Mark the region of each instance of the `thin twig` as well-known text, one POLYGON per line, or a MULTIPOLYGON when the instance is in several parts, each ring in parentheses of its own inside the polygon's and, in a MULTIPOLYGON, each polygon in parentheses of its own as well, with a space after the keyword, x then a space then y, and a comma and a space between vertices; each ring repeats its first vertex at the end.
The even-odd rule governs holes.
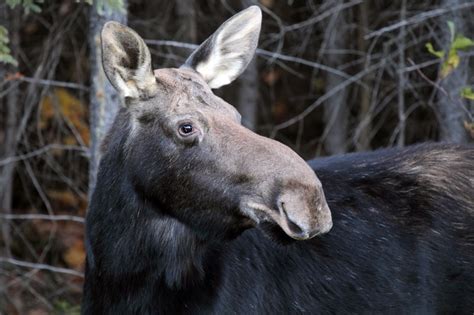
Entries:
POLYGON ((66 145, 54 144, 49 144, 39 149, 32 151, 28 153, 10 157, 0 160, 0 166, 3 166, 12 163, 28 159, 45 153, 51 150, 58 150, 81 151, 85 153, 89 152, 87 147, 86 147, 66 145))
POLYGON ((337 93, 351 84, 357 81, 380 66, 380 62, 369 67, 343 82, 332 89, 317 99, 314 103, 307 107, 304 111, 290 119, 278 125, 273 128, 272 136, 273 138, 278 130, 284 129, 296 123, 300 120, 303 119, 319 106, 325 101, 337 93))
POLYGON ((408 67, 404 67, 404 68, 397 70, 400 72, 407 73, 405 72, 410 72, 425 68, 430 66, 439 64, 441 61, 438 59, 434 59, 422 63, 413 65, 408 67))
POLYGON ((73 89, 77 89, 86 91, 90 91, 88 87, 81 84, 74 83, 70 82, 66 82, 53 80, 48 80, 35 78, 23 77, 19 77, 14 80, 37 84, 51 86, 63 87, 73 89))
MULTIPOLYGON (((29 160, 25 160, 23 161, 27 174, 28 174, 35 189, 43 203, 49 215, 54 215, 53 209, 50 201, 44 189, 41 185, 38 178, 33 169, 29 160)), ((57 231, 57 225, 54 220, 50 230, 49 228, 48 242, 43 247, 40 255, 38 259, 40 263, 41 263, 51 248, 52 247, 53 239, 57 231)))
POLYGON ((417 24, 429 19, 454 11, 469 8, 474 6, 474 2, 469 2, 457 5, 448 8, 442 8, 429 11, 418 14, 410 18, 402 20, 396 23, 386 27, 384 27, 363 37, 367 40, 374 37, 379 36, 387 32, 393 31, 399 28, 413 24, 417 24))
POLYGON ((37 220, 60 221, 71 221, 81 223, 85 223, 85 218, 77 216, 67 215, 56 215, 36 214, 0 214, 0 219, 7 220, 37 220))
MULTIPOLYGON (((416 72, 426 81, 447 97, 455 104, 461 108, 471 121, 473 120, 473 116, 469 110, 465 108, 459 100, 454 100, 448 92, 439 84, 440 80, 439 78, 436 82, 428 78, 420 69, 416 69, 416 72)), ((412 59, 408 58, 408 62, 413 66, 415 66, 416 65, 412 59)))
POLYGON ((308 26, 318 23, 332 15, 338 13, 343 10, 350 8, 363 2, 362 0, 354 0, 344 4, 336 6, 316 16, 304 21, 287 26, 283 27, 285 31, 292 31, 308 26))
POLYGON ((184 48, 189 50, 193 50, 199 47, 199 45, 195 44, 188 43, 175 41, 165 40, 159 40, 145 39, 145 43, 149 45, 164 46, 169 46, 173 47, 184 48))
POLYGON ((75 270, 69 269, 67 268, 57 267, 45 264, 39 263, 34 263, 23 261, 18 260, 13 258, 1 257, 0 258, 0 263, 6 263, 22 267, 35 269, 38 270, 45 270, 57 273, 67 274, 83 278, 84 274, 75 270))

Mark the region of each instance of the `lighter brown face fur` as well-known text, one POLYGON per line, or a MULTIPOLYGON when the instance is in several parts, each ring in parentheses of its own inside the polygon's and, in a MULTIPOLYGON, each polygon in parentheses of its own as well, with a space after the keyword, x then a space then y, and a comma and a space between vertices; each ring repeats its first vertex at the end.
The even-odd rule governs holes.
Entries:
POLYGON ((240 116, 234 107, 215 95, 198 73, 191 69, 162 69, 154 71, 159 88, 157 103, 140 109, 160 118, 161 128, 177 142, 183 142, 187 145, 201 147, 203 152, 213 152, 213 167, 218 168, 222 177, 245 177, 253 186, 240 196, 240 211, 256 224, 269 221, 277 224, 290 236, 297 239, 306 239, 328 231, 332 225, 330 212, 325 199, 321 184, 312 170, 294 151, 279 142, 258 135, 241 125, 240 116), (180 124, 192 125, 193 133, 184 141, 179 133, 180 124))

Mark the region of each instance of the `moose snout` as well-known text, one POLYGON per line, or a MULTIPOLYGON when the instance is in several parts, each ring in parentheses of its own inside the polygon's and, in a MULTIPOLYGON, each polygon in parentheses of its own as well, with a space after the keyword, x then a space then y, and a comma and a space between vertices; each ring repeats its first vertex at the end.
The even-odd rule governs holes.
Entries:
POLYGON ((237 125, 234 133, 241 133, 241 140, 246 135, 253 142, 243 147, 241 143, 234 147, 249 149, 248 154, 252 156, 252 160, 244 164, 239 164, 238 172, 252 174, 253 179, 248 193, 242 196, 240 202, 240 209, 242 213, 258 224, 265 221, 275 223, 290 237, 297 240, 305 240, 327 232, 332 228, 332 219, 330 210, 325 198, 322 186, 313 169, 296 153, 288 147, 277 141, 259 136, 237 125))
POLYGON ((299 193, 295 191, 290 191, 284 192, 277 198, 278 216, 276 219, 277 222, 287 235, 298 240, 304 240, 309 239, 321 234, 329 232, 333 224, 330 210, 325 199, 323 191, 319 190, 316 195, 314 192, 310 194, 299 193))

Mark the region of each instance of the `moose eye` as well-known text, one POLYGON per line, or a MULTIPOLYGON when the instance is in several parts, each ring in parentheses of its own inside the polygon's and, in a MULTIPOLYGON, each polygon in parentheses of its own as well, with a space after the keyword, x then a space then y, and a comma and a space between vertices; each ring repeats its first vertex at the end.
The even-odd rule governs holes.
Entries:
POLYGON ((179 133, 183 136, 187 136, 193 133, 194 131, 194 129, 192 125, 188 123, 186 123, 179 126, 179 133))

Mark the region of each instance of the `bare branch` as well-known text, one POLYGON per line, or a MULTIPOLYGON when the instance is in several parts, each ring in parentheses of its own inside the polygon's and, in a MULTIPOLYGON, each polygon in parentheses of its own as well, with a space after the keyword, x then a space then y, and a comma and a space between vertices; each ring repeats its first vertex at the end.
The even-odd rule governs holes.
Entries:
POLYGON ((90 91, 88 87, 81 84, 79 84, 71 82, 67 82, 52 80, 47 80, 35 78, 25 77, 17 77, 19 78, 15 78, 15 80, 20 81, 31 83, 40 84, 40 85, 53 86, 61 87, 73 89, 77 89, 86 91, 90 91))
POLYGON ((354 0, 344 4, 338 5, 316 16, 302 22, 293 24, 288 26, 285 26, 284 30, 287 31, 292 31, 308 26, 315 24, 322 21, 332 15, 338 13, 343 10, 350 8, 363 2, 362 0, 354 0))
POLYGON ((193 50, 199 47, 199 45, 195 44, 188 43, 176 41, 164 40, 157 40, 147 39, 146 38, 145 43, 149 45, 164 46, 168 46, 182 48, 193 50))
POLYGON ((60 221, 71 221, 81 223, 85 223, 85 219, 83 217, 68 215, 54 215, 34 214, 0 214, 0 219, 7 220, 37 220, 60 221))
MULTIPOLYGON (((419 68, 415 68, 416 72, 427 82, 433 86, 436 90, 440 92, 445 96, 449 98, 453 103, 460 107, 460 109, 464 111, 464 112, 470 120, 473 120, 474 118, 470 111, 465 108, 459 100, 454 100, 444 88, 439 84, 440 80, 438 79, 436 82, 428 78, 419 68)), ((415 67, 416 65, 412 59, 408 58, 408 62, 413 66, 411 67, 415 67)))
POLYGON ((17 266, 34 269, 37 270, 45 270, 53 272, 58 273, 66 274, 83 278, 84 274, 75 270, 69 269, 67 268, 57 267, 45 264, 22 261, 12 258, 0 257, 0 263, 5 263, 17 266))
POLYGON ((277 131, 288 127, 296 123, 300 120, 305 118, 309 114, 318 107, 325 101, 337 93, 351 84, 359 80, 366 75, 379 67, 381 63, 380 62, 373 65, 353 76, 350 79, 346 80, 329 91, 319 98, 312 104, 305 109, 304 111, 292 118, 280 124, 275 126, 271 136, 274 137, 277 131))
POLYGON ((390 32, 402 27, 414 24, 417 24, 429 19, 440 16, 447 13, 468 8, 474 7, 474 2, 467 2, 457 5, 453 6, 449 8, 442 8, 424 12, 407 19, 398 22, 389 26, 384 27, 365 36, 364 39, 369 39, 374 37, 379 36, 387 32, 390 32))
POLYGON ((41 148, 28 153, 16 156, 9 157, 2 160, 0 160, 0 166, 3 166, 12 163, 28 159, 45 153, 52 150, 60 150, 77 151, 81 151, 85 153, 89 152, 87 147, 86 147, 66 145, 54 144, 50 144, 41 148))

